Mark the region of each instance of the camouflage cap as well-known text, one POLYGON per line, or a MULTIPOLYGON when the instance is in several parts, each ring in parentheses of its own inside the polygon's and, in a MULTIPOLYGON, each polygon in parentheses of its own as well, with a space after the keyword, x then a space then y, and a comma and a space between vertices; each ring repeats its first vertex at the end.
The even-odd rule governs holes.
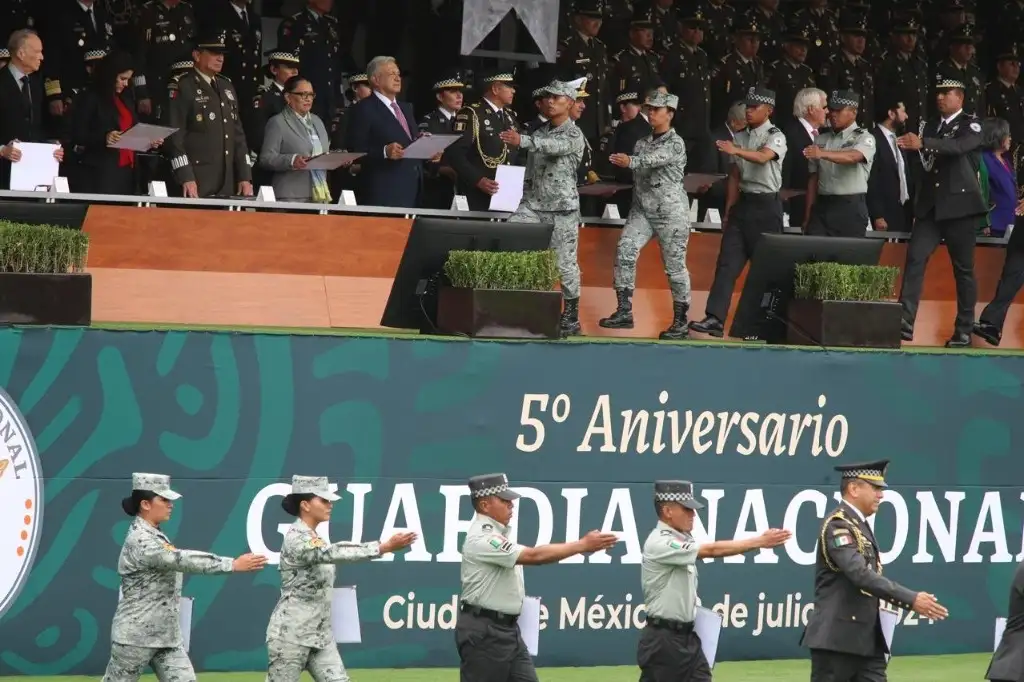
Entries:
POLYGON ((144 491, 154 493, 168 500, 178 500, 182 495, 170 488, 170 477, 166 475, 146 473, 133 473, 132 478, 132 491, 144 491))
POLYGON ((339 500, 340 496, 330 491, 328 480, 326 476, 319 477, 294 475, 292 479, 292 495, 312 494, 325 500, 332 502, 339 500))
POLYGON ((544 92, 550 95, 559 96, 563 96, 573 100, 577 99, 579 90, 585 85, 587 78, 579 78, 575 80, 567 82, 555 80, 543 88, 544 92))
POLYGON ((652 107, 666 107, 674 110, 678 108, 678 97, 674 95, 669 94, 658 91, 654 91, 649 93, 645 101, 645 105, 652 107))

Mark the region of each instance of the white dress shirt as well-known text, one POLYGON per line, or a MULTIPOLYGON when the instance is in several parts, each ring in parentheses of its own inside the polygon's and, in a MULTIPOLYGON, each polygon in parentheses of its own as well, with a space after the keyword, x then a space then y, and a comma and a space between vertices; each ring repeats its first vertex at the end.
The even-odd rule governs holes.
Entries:
POLYGON ((895 132, 884 126, 879 123, 878 127, 889 143, 897 162, 899 180, 900 182, 900 205, 906 203, 909 199, 908 185, 906 177, 905 163, 903 155, 897 145, 895 132))

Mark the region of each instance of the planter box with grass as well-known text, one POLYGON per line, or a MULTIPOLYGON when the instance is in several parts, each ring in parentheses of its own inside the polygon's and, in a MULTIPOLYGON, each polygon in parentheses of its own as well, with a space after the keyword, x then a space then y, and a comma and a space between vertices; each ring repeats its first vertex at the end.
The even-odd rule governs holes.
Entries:
POLYGON ((894 267, 849 265, 830 263, 797 264, 794 283, 794 297, 787 306, 788 325, 787 342, 796 345, 819 345, 830 347, 896 348, 901 346, 900 334, 902 310, 900 304, 891 300, 900 269, 894 267))
POLYGON ((88 249, 88 236, 78 230, 44 225, 30 225, 0 221, 0 324, 13 325, 37 325, 88 326, 91 322, 92 275, 84 273, 88 249))
POLYGON ((559 324, 562 306, 562 292, 553 289, 560 279, 554 251, 517 252, 451 251, 444 267, 446 282, 438 290, 437 327, 442 333, 480 338, 559 339, 559 324))

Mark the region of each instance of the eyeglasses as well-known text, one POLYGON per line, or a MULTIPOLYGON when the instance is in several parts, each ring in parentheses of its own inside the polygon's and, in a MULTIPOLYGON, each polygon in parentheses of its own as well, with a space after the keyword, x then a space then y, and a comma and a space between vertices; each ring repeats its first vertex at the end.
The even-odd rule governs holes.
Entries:
POLYGON ((305 91, 303 92, 292 92, 288 94, 303 99, 314 99, 316 95, 312 92, 305 91))

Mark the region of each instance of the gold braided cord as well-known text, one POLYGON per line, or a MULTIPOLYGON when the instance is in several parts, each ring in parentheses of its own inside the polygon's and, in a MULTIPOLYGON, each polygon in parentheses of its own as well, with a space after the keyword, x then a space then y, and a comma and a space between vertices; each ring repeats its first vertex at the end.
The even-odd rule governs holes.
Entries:
POLYGON ((502 154, 498 157, 492 157, 484 153, 481 145, 480 136, 480 127, 479 118, 473 108, 466 108, 472 114, 473 120, 473 134, 478 152, 481 159, 487 169, 495 169, 506 161, 509 152, 508 147, 503 141, 502 146, 502 154))
MULTIPOLYGON (((828 527, 830 522, 837 519, 844 522, 849 526, 848 530, 851 531, 857 546, 857 552, 862 555, 865 555, 865 550, 869 546, 869 542, 856 524, 846 517, 843 511, 841 509, 826 519, 822 526, 820 537, 820 543, 822 554, 828 568, 834 572, 840 572, 829 556, 826 545, 827 540, 826 536, 828 527)), ((876 554, 876 563, 874 568, 880 576, 883 570, 880 558, 876 554)), ((875 596, 861 589, 862 593, 870 597, 875 596)))

